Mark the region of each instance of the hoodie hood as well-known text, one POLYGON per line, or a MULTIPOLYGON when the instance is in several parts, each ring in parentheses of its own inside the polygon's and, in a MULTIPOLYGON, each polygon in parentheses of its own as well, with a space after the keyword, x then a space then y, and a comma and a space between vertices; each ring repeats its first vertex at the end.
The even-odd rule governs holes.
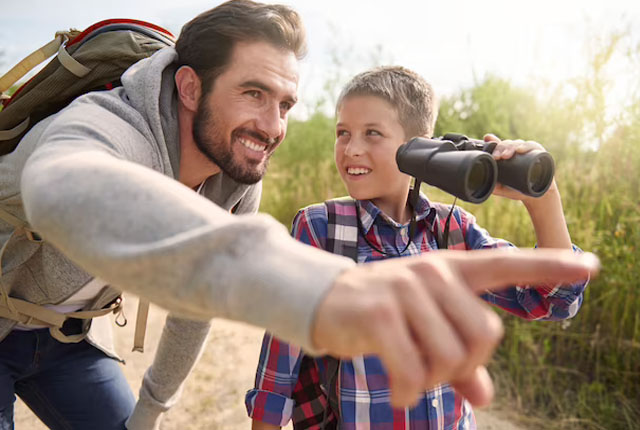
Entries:
POLYGON ((165 162, 165 174, 178 179, 180 158, 179 143, 179 133, 177 111, 177 98, 174 77, 176 69, 177 53, 173 47, 168 47, 160 50, 153 55, 134 64, 122 75, 121 81, 129 103, 142 115, 149 126, 165 162))
MULTIPOLYGON (((179 179, 180 153, 178 111, 178 100, 174 77, 176 72, 178 55, 173 47, 167 47, 157 52, 152 56, 142 60, 133 65, 122 75, 121 80, 129 104, 143 116, 153 135, 165 165, 165 174, 179 179)), ((201 194, 227 210, 235 206, 240 199, 252 188, 252 194, 259 199, 261 191, 261 182, 254 185, 248 185, 239 183, 227 175, 221 172, 208 178, 201 194)))

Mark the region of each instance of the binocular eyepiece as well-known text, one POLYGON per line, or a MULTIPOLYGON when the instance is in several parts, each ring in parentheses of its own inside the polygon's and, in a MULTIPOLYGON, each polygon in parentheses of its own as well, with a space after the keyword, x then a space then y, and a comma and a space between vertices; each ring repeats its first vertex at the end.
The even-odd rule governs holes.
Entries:
POLYGON ((544 194, 552 183, 555 169, 554 160, 548 152, 541 150, 533 150, 523 154, 515 154, 511 159, 495 161, 491 155, 497 143, 470 139, 461 134, 447 134, 440 138, 432 139, 417 137, 400 146, 396 154, 396 161, 400 171, 414 177, 418 181, 427 183, 466 201, 479 204, 490 196, 497 182, 515 189, 527 195, 538 197, 544 194))

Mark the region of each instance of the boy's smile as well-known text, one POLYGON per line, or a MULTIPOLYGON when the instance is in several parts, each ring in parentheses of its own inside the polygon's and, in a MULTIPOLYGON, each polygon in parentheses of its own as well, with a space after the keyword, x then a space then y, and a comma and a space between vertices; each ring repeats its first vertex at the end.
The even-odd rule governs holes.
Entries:
POLYGON ((367 95, 354 95, 344 99, 337 113, 335 156, 336 165, 350 195, 357 200, 371 200, 385 213, 400 222, 403 221, 410 181, 409 177, 398 170, 394 156, 399 146, 405 142, 405 133, 399 121, 397 112, 390 104, 380 97, 367 95))

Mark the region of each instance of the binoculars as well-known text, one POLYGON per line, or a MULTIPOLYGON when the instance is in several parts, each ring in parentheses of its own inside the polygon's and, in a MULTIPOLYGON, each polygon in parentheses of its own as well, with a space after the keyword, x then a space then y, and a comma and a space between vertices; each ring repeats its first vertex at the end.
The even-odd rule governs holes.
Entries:
POLYGON ((435 139, 416 137, 399 147, 396 154, 396 161, 400 171, 416 178, 416 186, 420 187, 418 182, 424 182, 471 203, 481 203, 490 196, 497 182, 515 189, 529 196, 539 197, 547 191, 553 180, 555 168, 554 160, 548 152, 541 150, 533 150, 523 154, 516 154, 510 159, 495 161, 491 155, 497 143, 470 139, 465 135, 451 133, 435 139))

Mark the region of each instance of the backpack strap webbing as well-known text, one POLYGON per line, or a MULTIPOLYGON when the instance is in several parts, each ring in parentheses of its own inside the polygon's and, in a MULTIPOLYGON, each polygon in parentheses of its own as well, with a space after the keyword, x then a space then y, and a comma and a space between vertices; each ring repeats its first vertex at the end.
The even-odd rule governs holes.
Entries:
MULTIPOLYGON (((358 263, 358 252, 357 245, 358 239, 357 208, 353 199, 349 197, 344 197, 337 199, 330 200, 323 202, 327 210, 327 230, 326 250, 332 253, 348 257, 358 263)), ((335 412, 334 414, 340 423, 338 387, 341 361, 333 356, 326 356, 325 358, 327 379, 326 388, 329 406, 335 412)), ((324 429, 327 423, 328 412, 325 408, 325 413, 323 419, 322 428, 324 429)))
POLYGON ((150 306, 150 302, 140 297, 139 299, 137 313, 136 318, 136 322, 134 334, 134 342, 133 346, 132 351, 137 352, 144 352, 144 343, 147 323, 149 310, 150 306))
MULTIPOLYGON (((122 311, 122 298, 118 297, 105 307, 100 309, 61 313, 47 307, 9 296, 4 288, 0 287, 0 317, 15 321, 20 324, 28 326, 44 326, 48 327, 52 337, 63 343, 77 343, 83 340, 86 336, 90 327, 90 324, 85 325, 82 333, 70 335, 65 335, 61 330, 65 322, 69 318, 85 320, 89 320, 112 313, 117 314, 122 311)), ((105 281, 95 278, 89 283, 98 283, 103 286, 105 281)))
MULTIPOLYGON (((122 301, 121 297, 116 298, 113 302, 106 307, 99 309, 61 313, 46 307, 10 296, 0 284, 0 317, 14 321, 26 326, 48 326, 52 337, 63 343, 78 343, 86 337, 91 324, 85 325, 81 334, 65 335, 61 330, 66 320, 70 318, 86 320, 110 314, 119 314, 123 312, 122 301)), ((30 228, 29 224, 0 207, 0 220, 4 221, 14 227, 14 231, 0 249, 0 278, 3 274, 2 257, 12 237, 24 234, 31 242, 42 242, 42 238, 30 228)), ((146 313, 141 325, 142 333, 140 333, 138 321, 136 323, 136 330, 134 340, 134 350, 142 350, 141 346, 144 341, 144 331, 146 327, 146 313), (140 345, 139 349, 135 348, 140 345)), ((95 277, 86 285, 97 283, 101 286, 108 285, 103 281, 95 277)), ((145 304, 140 302, 140 308, 145 304)), ((148 312, 148 301, 146 307, 148 312)))

